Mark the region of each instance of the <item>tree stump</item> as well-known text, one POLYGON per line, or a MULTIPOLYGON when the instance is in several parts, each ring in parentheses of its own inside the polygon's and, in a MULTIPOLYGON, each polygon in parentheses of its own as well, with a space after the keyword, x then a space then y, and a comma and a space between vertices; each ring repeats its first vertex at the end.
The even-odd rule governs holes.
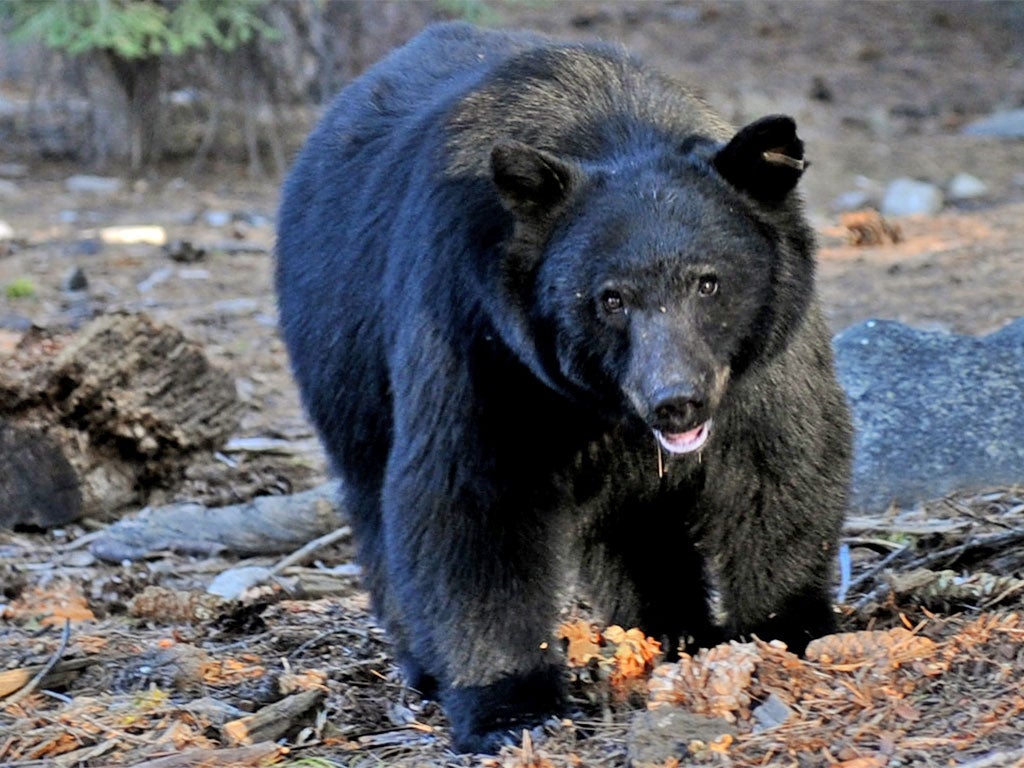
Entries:
POLYGON ((241 409, 231 375, 211 365, 198 345, 189 341, 176 328, 156 324, 144 315, 114 314, 98 318, 73 337, 49 338, 30 330, 11 357, 0 360, 0 526, 24 524, 45 527, 64 523, 83 514, 109 520, 123 510, 144 505, 150 488, 174 485, 192 455, 217 448, 236 428, 241 409))

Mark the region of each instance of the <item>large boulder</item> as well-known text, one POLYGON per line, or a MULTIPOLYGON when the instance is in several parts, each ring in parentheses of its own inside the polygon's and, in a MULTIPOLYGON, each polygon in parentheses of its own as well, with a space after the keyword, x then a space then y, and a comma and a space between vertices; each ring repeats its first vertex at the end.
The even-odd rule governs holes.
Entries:
POLYGON ((869 320, 846 329, 834 339, 838 375, 852 405, 856 434, 852 507, 862 511, 881 510, 893 502, 902 507, 960 490, 1024 483, 1024 317, 997 331, 982 337, 923 331, 893 321, 869 320))

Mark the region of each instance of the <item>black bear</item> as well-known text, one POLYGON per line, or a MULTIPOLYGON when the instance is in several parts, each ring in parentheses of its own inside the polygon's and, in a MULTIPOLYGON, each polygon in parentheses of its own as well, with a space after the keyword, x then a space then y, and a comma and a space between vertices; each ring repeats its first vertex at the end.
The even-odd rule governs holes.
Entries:
POLYGON ((279 220, 276 279, 282 330, 305 405, 344 485, 368 587, 410 686, 443 700, 460 751, 493 751, 514 727, 543 720, 564 704, 563 672, 549 643, 569 574, 576 574, 608 621, 638 627, 676 647, 752 635, 783 640, 797 650, 834 627, 829 583, 848 487, 852 435, 848 408, 834 377, 829 335, 815 296, 813 239, 794 189, 805 166, 793 119, 772 115, 736 132, 691 93, 608 44, 562 44, 529 34, 479 30, 459 23, 431 27, 346 87, 314 131, 285 182, 279 220), (709 591, 718 591, 727 620, 719 627, 708 607, 709 591))

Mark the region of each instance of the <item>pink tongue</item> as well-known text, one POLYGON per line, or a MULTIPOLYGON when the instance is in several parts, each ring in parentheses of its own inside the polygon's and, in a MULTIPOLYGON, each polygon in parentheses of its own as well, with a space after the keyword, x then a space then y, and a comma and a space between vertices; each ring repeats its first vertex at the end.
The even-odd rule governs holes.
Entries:
POLYGON ((665 440, 671 443, 686 443, 691 442, 696 439, 703 428, 704 425, 700 425, 692 430, 682 433, 663 434, 665 440))

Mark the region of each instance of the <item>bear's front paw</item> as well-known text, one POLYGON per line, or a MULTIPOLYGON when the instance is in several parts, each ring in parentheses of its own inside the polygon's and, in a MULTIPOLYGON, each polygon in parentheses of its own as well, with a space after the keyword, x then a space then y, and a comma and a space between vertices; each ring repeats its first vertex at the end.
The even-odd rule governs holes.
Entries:
POLYGON ((504 745, 519 743, 522 729, 539 725, 549 718, 562 713, 565 709, 564 676, 560 667, 552 666, 528 673, 511 676, 487 685, 479 686, 456 686, 448 689, 444 697, 445 708, 452 726, 454 746, 456 750, 467 753, 494 754, 504 745))

